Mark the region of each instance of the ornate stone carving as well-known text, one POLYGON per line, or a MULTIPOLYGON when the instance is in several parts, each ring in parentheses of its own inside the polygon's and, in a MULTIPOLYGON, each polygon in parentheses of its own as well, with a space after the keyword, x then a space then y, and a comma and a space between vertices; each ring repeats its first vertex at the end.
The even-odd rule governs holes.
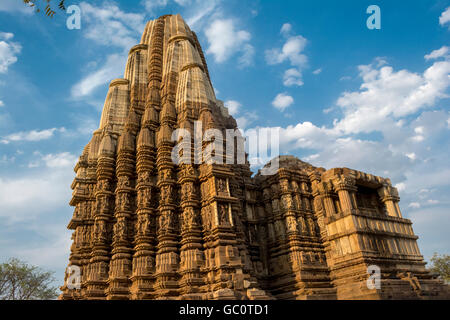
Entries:
POLYGON ((228 226, 231 225, 230 221, 229 206, 226 204, 219 204, 218 207, 219 221, 220 225, 224 226, 228 226))
MULTIPOLYGON (((172 134, 177 129, 193 129, 193 121, 201 121, 203 129, 237 129, 236 122, 220 101, 216 99, 203 52, 196 36, 179 15, 166 15, 147 23, 140 44, 131 50, 123 78, 111 82, 99 126, 76 165, 77 175, 72 185, 74 191, 70 204, 76 208, 68 227, 74 231, 69 264, 83 267, 82 291, 62 287, 61 299, 203 299, 222 298, 245 299, 263 298, 298 299, 367 299, 435 297, 448 299, 446 287, 427 272, 417 246, 410 220, 401 218, 398 193, 387 179, 346 168, 317 168, 292 156, 279 156, 267 166, 277 162, 280 168, 271 175, 256 174, 253 178, 248 164, 212 164, 208 163, 178 164, 172 162, 173 141, 172 134), (383 290, 369 290, 366 285, 367 267, 378 264, 394 276, 383 283, 383 290)), ((187 142, 187 150, 196 157, 210 147, 211 143, 195 145, 187 142)))

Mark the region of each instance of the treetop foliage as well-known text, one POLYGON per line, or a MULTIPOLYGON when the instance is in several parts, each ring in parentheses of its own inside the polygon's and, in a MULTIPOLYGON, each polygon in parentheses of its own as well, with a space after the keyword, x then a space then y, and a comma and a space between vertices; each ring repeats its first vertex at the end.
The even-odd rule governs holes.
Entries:
POLYGON ((54 280, 52 272, 42 270, 38 267, 30 265, 18 259, 13 258, 6 262, 1 264, 0 265, 0 300, 48 300, 57 298, 58 294, 57 288, 51 285, 54 280))
MULTIPOLYGON (((41 9, 38 4, 43 2, 45 4, 45 8, 43 10, 44 10, 46 15, 50 17, 52 17, 57 13, 53 9, 51 5, 51 0, 40 0, 42 1, 36 0, 23 0, 24 4, 25 4, 36 9, 35 11, 38 13, 41 11, 41 9)), ((60 0, 58 6, 59 9, 64 11, 66 10, 65 5, 65 0, 60 0)))

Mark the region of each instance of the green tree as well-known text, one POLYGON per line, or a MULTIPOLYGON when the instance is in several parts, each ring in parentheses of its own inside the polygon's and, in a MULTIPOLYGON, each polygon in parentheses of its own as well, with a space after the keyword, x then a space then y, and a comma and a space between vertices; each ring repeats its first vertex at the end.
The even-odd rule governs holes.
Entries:
POLYGON ((432 258, 431 257, 431 262, 432 264, 430 270, 435 273, 439 274, 442 279, 447 283, 449 283, 450 281, 450 255, 442 255, 442 256, 436 253, 435 252, 432 258))
MULTIPOLYGON (((56 13, 51 4, 51 0, 40 0, 42 1, 36 0, 22 0, 25 5, 35 8, 36 12, 40 12, 41 10, 40 5, 38 4, 42 3, 46 6, 43 10, 47 16, 53 17, 56 13)), ((58 6, 59 9, 64 11, 66 10, 65 5, 65 0, 60 0, 58 6)))
POLYGON ((57 288, 51 285, 54 280, 52 272, 45 271, 35 266, 32 266, 18 259, 12 258, 8 262, 0 264, 0 300, 47 300, 57 298, 58 294, 57 288))

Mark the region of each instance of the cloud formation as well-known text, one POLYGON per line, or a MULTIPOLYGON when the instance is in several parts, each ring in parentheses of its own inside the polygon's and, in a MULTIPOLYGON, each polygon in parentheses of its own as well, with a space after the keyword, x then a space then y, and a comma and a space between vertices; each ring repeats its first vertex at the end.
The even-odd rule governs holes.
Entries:
POLYGON ((66 207, 71 196, 70 185, 75 175, 71 169, 75 164, 77 157, 67 152, 56 154, 50 154, 42 155, 36 152, 33 156, 39 160, 39 164, 30 167, 30 169, 24 170, 19 176, 7 178, 0 178, 0 219, 5 219, 9 223, 16 223, 20 221, 29 221, 34 219, 41 214, 46 214, 59 207, 66 207), (34 170, 37 166, 40 170, 34 170), (32 211, 29 207, 33 207, 32 211))
POLYGON ((25 5, 22 1, 12 0, 1 0, 0 3, 0 11, 4 12, 13 13, 19 13, 27 15, 29 15, 33 14, 34 10, 30 7, 25 5))
POLYGON ((0 139, 0 143, 4 144, 8 144, 12 142, 18 142, 23 141, 32 142, 50 139, 57 132, 61 133, 66 132, 66 129, 63 127, 59 128, 54 128, 42 130, 38 130, 24 131, 19 132, 10 134, 1 138, 0 139))
POLYGON ((94 92, 97 88, 103 85, 116 78, 120 77, 123 73, 124 66, 126 63, 127 57, 123 54, 112 54, 108 55, 104 64, 99 68, 91 73, 87 75, 72 87, 71 92, 71 96, 76 99, 88 96, 94 92))
POLYGON ((443 12, 439 18, 439 23, 442 27, 443 26, 450 23, 450 7, 447 7, 445 11, 443 12))
POLYGON ((251 38, 251 34, 247 31, 243 30, 237 30, 236 22, 232 19, 223 19, 219 18, 214 20, 204 31, 209 45, 206 53, 214 55, 214 60, 218 63, 222 63, 228 60, 232 56, 239 53, 240 57, 238 61, 240 66, 247 66, 252 63, 254 52, 254 48, 249 42, 251 38))
POLYGON ((7 73, 9 66, 17 62, 17 55, 21 52, 22 46, 18 43, 10 41, 14 37, 14 33, 0 32, 0 73, 7 73))
POLYGON ((449 47, 447 46, 443 46, 439 49, 437 49, 428 54, 423 57, 427 60, 431 60, 440 58, 444 57, 445 58, 449 58, 449 47))
POLYGON ((240 102, 233 100, 228 100, 224 102, 224 106, 228 108, 228 110, 229 114, 233 116, 237 114, 242 105, 241 104, 240 102))
POLYGON ((308 40, 300 35, 291 35, 292 27, 289 23, 284 23, 280 31, 280 32, 286 40, 284 44, 281 48, 276 48, 265 51, 266 62, 270 65, 280 64, 287 61, 291 67, 284 72, 283 79, 283 84, 286 86, 301 86, 304 84, 302 78, 302 70, 307 64, 308 58, 303 52, 308 40))
POLYGON ((345 116, 335 124, 335 129, 345 133, 369 132, 381 129, 385 126, 390 125, 392 121, 412 114, 423 109, 432 107, 438 100, 448 97, 447 90, 450 85, 450 61, 436 61, 421 74, 414 73, 407 70, 396 71, 390 66, 385 65, 377 66, 373 64, 359 66, 359 75, 363 81, 358 91, 350 92, 345 92, 339 97, 337 104, 341 109, 345 116))
MULTIPOLYGON (((319 126, 307 121, 284 127, 278 127, 281 153, 293 153, 301 154, 303 159, 327 168, 344 166, 373 173, 381 176, 390 177, 404 197, 403 206, 413 210, 439 205, 446 201, 446 190, 450 189, 450 171, 448 167, 450 130, 450 112, 438 104, 449 97, 448 92, 450 85, 450 66, 448 60, 436 60, 421 73, 415 73, 405 69, 397 70, 377 58, 374 63, 358 66, 361 83, 359 90, 343 92, 337 97, 335 108, 340 116, 334 120, 332 126, 319 126), (423 189, 435 191, 424 193, 423 189)), ((286 98, 279 100, 279 106, 288 105, 290 101, 286 98)), ((442 54, 434 54, 435 58, 442 57, 442 54)))
MULTIPOLYGON (((99 87, 107 83, 113 79, 123 75, 128 50, 133 46, 139 42, 139 37, 142 33, 145 27, 145 14, 141 13, 130 13, 123 11, 113 2, 105 2, 98 6, 85 2, 79 3, 83 13, 83 36, 98 45, 111 48, 113 52, 106 56, 106 60, 100 67, 86 75, 71 88, 71 98, 78 99, 89 96, 99 87)), ((148 4, 145 1, 144 5, 148 4)))
POLYGON ((281 111, 283 111, 288 107, 294 103, 294 100, 292 96, 287 95, 287 93, 281 93, 277 95, 272 102, 272 105, 276 108, 281 111))

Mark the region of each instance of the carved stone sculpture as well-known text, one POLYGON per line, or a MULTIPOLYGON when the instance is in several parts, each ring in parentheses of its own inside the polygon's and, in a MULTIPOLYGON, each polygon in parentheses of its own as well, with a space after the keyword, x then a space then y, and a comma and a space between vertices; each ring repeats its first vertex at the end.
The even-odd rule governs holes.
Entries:
MULTIPOLYGON (((82 267, 83 276, 80 289, 71 289, 65 284, 62 288, 61 299, 341 299, 375 299, 448 298, 448 287, 427 271, 409 220, 401 216, 398 193, 389 180, 347 168, 317 168, 292 156, 276 157, 279 168, 270 175, 257 174, 253 177, 248 165, 212 163, 179 164, 172 161, 172 152, 178 141, 172 140, 172 133, 181 128, 188 130, 194 138, 194 121, 199 121, 204 129, 237 130, 237 122, 215 96, 204 54, 196 35, 179 15, 165 15, 147 23, 140 42, 130 50, 123 78, 111 80, 100 121, 100 125, 83 151, 75 168, 77 175, 72 185, 74 191, 70 204, 76 208, 67 228, 74 230, 69 264, 82 267), (375 265, 379 267, 383 275, 381 282, 382 290, 371 290, 367 288, 368 270, 375 265)), ((186 154, 196 158, 213 145, 213 141, 206 141, 196 146, 187 141, 186 154)))

